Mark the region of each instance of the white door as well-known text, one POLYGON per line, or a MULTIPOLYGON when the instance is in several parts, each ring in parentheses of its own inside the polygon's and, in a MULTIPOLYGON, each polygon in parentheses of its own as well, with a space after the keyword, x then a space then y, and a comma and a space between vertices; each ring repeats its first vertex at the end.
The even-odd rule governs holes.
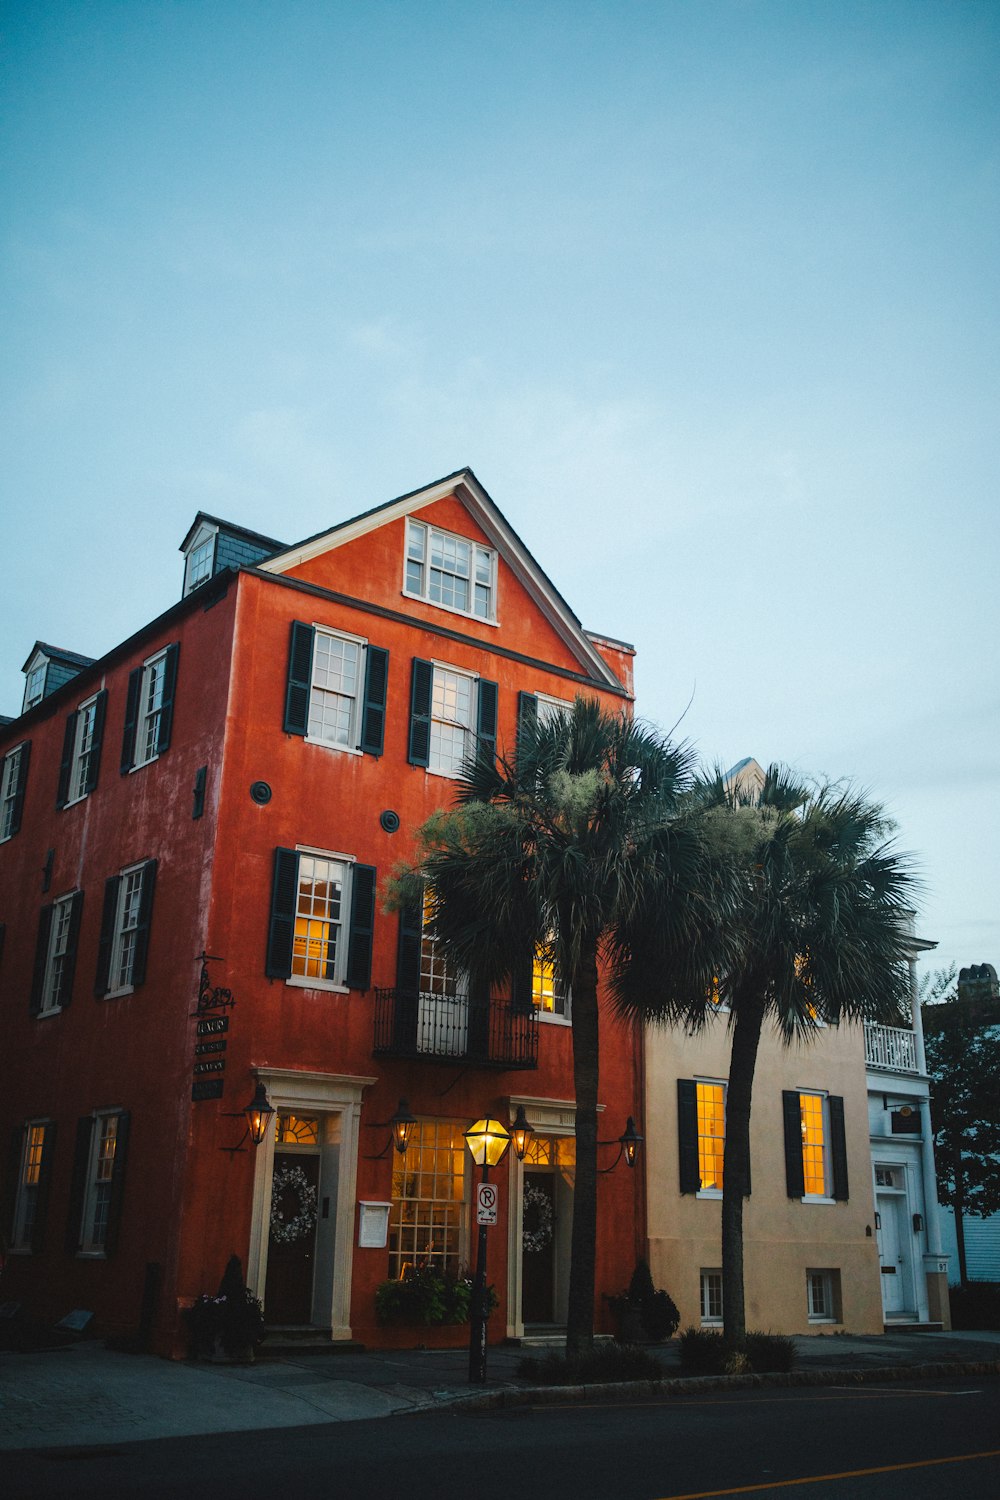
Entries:
POLYGON ((879 1247, 883 1309, 886 1318, 914 1310, 911 1267, 910 1240, 905 1217, 906 1207, 905 1194, 879 1192, 875 1198, 879 1219, 878 1242, 879 1247))

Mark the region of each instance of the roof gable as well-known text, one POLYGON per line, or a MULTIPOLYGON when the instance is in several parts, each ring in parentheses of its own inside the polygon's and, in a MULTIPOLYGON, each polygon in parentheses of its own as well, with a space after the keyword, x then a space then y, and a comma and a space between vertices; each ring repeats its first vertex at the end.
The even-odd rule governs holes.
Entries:
POLYGON ((622 685, 582 627, 579 620, 539 565, 470 469, 466 468, 426 486, 390 501, 290 547, 257 565, 263 572, 287 574, 373 532, 446 499, 454 499, 463 506, 478 529, 495 550, 577 662, 591 678, 620 690, 622 685))

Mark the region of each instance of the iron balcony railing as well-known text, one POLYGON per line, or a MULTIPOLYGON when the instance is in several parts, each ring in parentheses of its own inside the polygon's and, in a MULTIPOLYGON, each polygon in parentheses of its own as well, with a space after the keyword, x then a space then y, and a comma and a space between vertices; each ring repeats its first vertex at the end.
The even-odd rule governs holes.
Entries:
POLYGON ((917 1074, 919 1070, 917 1059, 915 1033, 910 1030, 866 1023, 864 1028, 866 1064, 871 1067, 888 1071, 917 1074))
POLYGON ((378 1055, 443 1062, 462 1062, 484 1067, 508 1070, 537 1068, 538 1024, 536 1008, 515 1007, 507 997, 476 1001, 465 995, 449 996, 387 988, 375 988, 374 1053, 378 1055))

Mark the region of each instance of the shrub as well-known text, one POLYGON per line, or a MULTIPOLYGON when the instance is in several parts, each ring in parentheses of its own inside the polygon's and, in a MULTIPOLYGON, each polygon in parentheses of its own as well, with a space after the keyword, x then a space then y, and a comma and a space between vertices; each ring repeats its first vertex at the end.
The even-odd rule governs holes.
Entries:
POLYGON ((742 1350, 729 1350, 720 1331, 689 1328, 680 1337, 679 1343, 682 1371, 691 1375, 786 1372, 794 1367, 796 1352, 793 1340, 785 1336, 754 1331, 748 1333, 742 1350))
POLYGON ((1000 1330, 1000 1283, 987 1281, 971 1281, 964 1287, 956 1286, 949 1289, 952 1325, 955 1329, 970 1330, 1000 1330))
POLYGON ((232 1358, 252 1359, 254 1350, 264 1339, 264 1322, 262 1302, 244 1285, 239 1257, 233 1255, 228 1262, 216 1295, 202 1293, 185 1313, 190 1339, 190 1357, 207 1358, 223 1351, 232 1358))
POLYGON ((666 1291, 655 1288, 648 1265, 644 1260, 639 1260, 632 1275, 628 1288, 607 1299, 618 1322, 618 1340, 623 1343, 630 1343, 637 1337, 644 1337, 656 1343, 672 1336, 679 1324, 679 1314, 675 1304, 666 1291))
MULTIPOLYGON (((419 1324, 428 1325, 457 1324, 469 1321, 472 1295, 472 1280, 428 1265, 408 1269, 401 1278, 384 1281, 376 1288, 375 1298, 376 1318, 380 1324, 419 1324)), ((499 1303, 494 1289, 491 1285, 486 1290, 487 1317, 499 1303)))
POLYGON ((525 1357, 518 1364, 518 1374, 541 1385, 563 1385, 590 1384, 660 1379, 665 1372, 656 1357, 641 1347, 617 1342, 600 1342, 587 1354, 571 1357, 554 1353, 539 1357, 525 1357))

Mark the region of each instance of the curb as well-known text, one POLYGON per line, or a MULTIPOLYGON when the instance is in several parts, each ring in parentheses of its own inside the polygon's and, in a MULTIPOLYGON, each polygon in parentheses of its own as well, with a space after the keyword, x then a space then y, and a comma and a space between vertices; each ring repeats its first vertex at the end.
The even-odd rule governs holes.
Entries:
POLYGON ((563 1386, 510 1387, 458 1396, 440 1402, 430 1401, 392 1415, 415 1415, 428 1411, 452 1410, 458 1412, 511 1408, 528 1405, 552 1405, 572 1401, 598 1400, 614 1403, 643 1398, 686 1395, 703 1391, 826 1386, 974 1376, 1000 1376, 1000 1360, 959 1362, 939 1361, 915 1365, 899 1365, 882 1368, 822 1369, 752 1374, 690 1377, 670 1377, 665 1379, 563 1386))

